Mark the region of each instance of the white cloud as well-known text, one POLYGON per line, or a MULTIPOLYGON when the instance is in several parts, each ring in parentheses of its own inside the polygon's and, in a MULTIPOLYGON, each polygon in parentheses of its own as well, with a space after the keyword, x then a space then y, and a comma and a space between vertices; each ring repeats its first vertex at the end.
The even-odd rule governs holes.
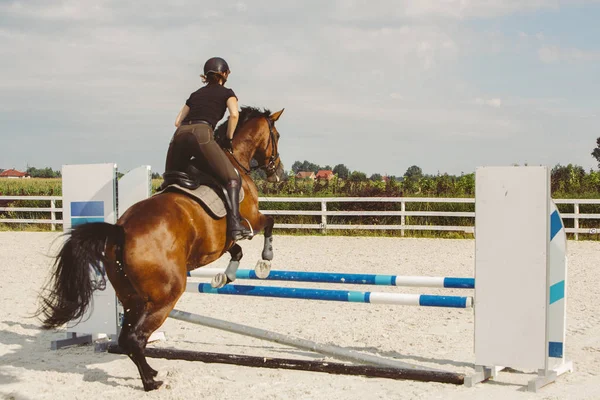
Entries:
MULTIPOLYGON (((459 20, 555 7, 554 1, 401 1, 280 2, 263 0, 234 2, 224 5, 177 0, 169 2, 130 0, 65 1, 32 0, 19 2, 0 2, 0 59, 11 61, 0 65, 0 108, 15 124, 0 123, 3 130, 27 126, 28 133, 17 137, 41 136, 40 147, 56 146, 51 139, 61 135, 86 138, 102 157, 117 157, 136 151, 136 139, 142 137, 148 150, 137 158, 127 156, 127 163, 150 162, 160 170, 175 115, 191 91, 201 85, 198 75, 206 58, 215 55, 226 57, 233 71, 228 83, 237 93, 242 105, 287 109, 279 124, 283 134, 282 152, 293 159, 310 159, 321 146, 312 135, 327 139, 333 147, 353 136, 364 142, 364 133, 374 131, 390 138, 390 147, 399 154, 383 154, 365 163, 396 163, 405 155, 427 158, 419 148, 439 139, 441 148, 430 162, 445 170, 458 161, 442 158, 455 138, 471 144, 516 135, 538 135, 541 129, 533 114, 545 121, 554 118, 577 119, 578 105, 567 102, 548 105, 548 114, 535 104, 516 105, 515 100, 524 88, 503 80, 501 67, 549 42, 538 31, 504 32, 499 29, 461 24, 459 20), (43 125, 38 132, 26 123, 30 115, 56 124, 52 133, 43 125), (572 115, 557 112, 571 106, 572 115)), ((590 54, 548 46, 538 55, 548 62, 590 59, 590 54)), ((324 162, 337 163, 357 159, 364 143, 324 162)), ((67 155, 53 155, 62 163, 67 155)), ((524 70, 523 77, 536 72, 524 70)), ((384 167, 392 174, 396 168, 384 167)), ((362 165, 348 165, 362 170, 362 165)))
POLYGON ((59 20, 80 21, 91 20, 96 21, 107 18, 111 13, 109 9, 105 7, 107 1, 99 1, 86 4, 86 1, 70 0, 64 0, 60 2, 38 1, 19 1, 5 2, 0 5, 0 11, 4 16, 17 17, 30 17, 43 20, 59 20))
POLYGON ((538 49, 538 56, 541 61, 549 64, 563 61, 570 62, 583 62, 596 61, 600 60, 600 51, 594 50, 584 50, 576 48, 563 48, 556 46, 544 46, 538 49))
POLYGON ((559 50, 557 47, 553 47, 545 46, 538 50, 538 55, 541 61, 545 63, 552 63, 558 61, 560 57, 559 50))
POLYGON ((365 62, 370 58, 384 62, 383 67, 390 67, 399 68, 413 67, 429 69, 433 68, 441 61, 447 62, 456 58, 460 47, 450 35, 437 27, 424 25, 414 25, 397 28, 370 28, 335 26, 324 28, 323 35, 331 47, 340 47, 352 54, 356 55, 365 62))
POLYGON ((475 98, 475 103, 479 105, 485 105, 497 108, 501 107, 503 101, 499 98, 484 99, 482 98, 475 98))
POLYGON ((532 33, 528 33, 523 31, 519 31, 518 34, 520 39, 526 41, 528 41, 530 38, 532 43, 536 41, 539 42, 543 42, 545 38, 545 35, 541 32, 532 33))
POLYGON ((248 10, 248 5, 243 2, 237 2, 234 4, 234 8, 239 12, 244 12, 248 10))
POLYGON ((590 2, 585 0, 449 0, 439 0, 399 1, 389 2, 364 0, 360 1, 338 0, 336 4, 340 20, 362 20, 377 19, 383 16, 387 18, 405 18, 422 19, 436 17, 455 19, 484 18, 501 16, 519 12, 530 12, 542 9, 558 9, 561 4, 568 4, 590 2))

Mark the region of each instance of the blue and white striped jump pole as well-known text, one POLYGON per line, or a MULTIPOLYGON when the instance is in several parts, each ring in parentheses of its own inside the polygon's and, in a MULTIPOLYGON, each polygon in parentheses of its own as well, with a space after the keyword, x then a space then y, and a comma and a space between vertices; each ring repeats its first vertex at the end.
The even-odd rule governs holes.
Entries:
POLYGON ((266 286, 227 285, 219 289, 213 288, 210 284, 189 282, 186 287, 186 292, 198 292, 202 293, 283 298, 348 302, 418 306, 458 308, 472 308, 473 297, 428 295, 416 294, 406 294, 375 292, 298 288, 290 288, 266 286))
MULTIPOLYGON (((258 278, 254 270, 246 269, 237 270, 236 277, 238 279, 285 281, 308 282, 347 284, 380 285, 385 286, 420 287, 465 289, 473 289, 475 285, 474 278, 443 277, 405 276, 387 275, 314 272, 271 270, 269 276, 263 279, 258 278)), ((215 275, 223 270, 216 268, 201 268, 188 272, 188 276, 192 277, 211 278, 215 275)))

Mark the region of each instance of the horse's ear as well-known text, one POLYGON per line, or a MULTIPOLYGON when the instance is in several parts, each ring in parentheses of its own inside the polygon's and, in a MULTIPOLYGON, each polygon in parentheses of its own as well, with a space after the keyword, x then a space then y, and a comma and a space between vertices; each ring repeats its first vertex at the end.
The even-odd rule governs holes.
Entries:
POLYGON ((274 122, 275 122, 279 119, 282 114, 284 110, 284 109, 281 110, 276 112, 271 115, 270 116, 269 118, 274 122))

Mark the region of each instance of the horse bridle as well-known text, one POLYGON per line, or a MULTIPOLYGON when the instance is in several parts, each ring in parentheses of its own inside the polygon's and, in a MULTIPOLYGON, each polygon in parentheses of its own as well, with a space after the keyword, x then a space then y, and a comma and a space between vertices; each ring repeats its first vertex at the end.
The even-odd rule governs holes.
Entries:
POLYGON ((250 169, 246 168, 233 154, 233 152, 230 153, 238 165, 243 169, 246 174, 250 174, 253 170, 264 169, 267 175, 271 175, 275 173, 276 169, 277 169, 276 162, 279 158, 278 148, 274 136, 274 125, 272 121, 267 117, 265 117, 269 127, 269 141, 266 148, 268 150, 270 145, 272 148, 271 156, 268 159, 267 163, 261 166, 251 166, 250 169))

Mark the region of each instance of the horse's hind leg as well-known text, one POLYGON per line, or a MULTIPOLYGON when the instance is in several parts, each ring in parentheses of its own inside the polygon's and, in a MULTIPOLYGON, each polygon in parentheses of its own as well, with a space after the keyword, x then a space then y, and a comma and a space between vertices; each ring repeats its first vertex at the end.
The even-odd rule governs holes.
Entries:
POLYGON ((145 391, 149 391, 159 388, 163 382, 153 380, 158 373, 148 365, 144 352, 148 339, 152 333, 160 327, 168 316, 173 307, 183 290, 180 290, 179 296, 176 296, 174 300, 164 301, 154 301, 146 302, 136 301, 137 308, 133 309, 129 308, 129 314, 126 312, 121 333, 119 337, 119 346, 124 350, 134 363, 137 366, 145 391))
POLYGON ((219 273, 214 276, 211 281, 211 286, 214 288, 222 288, 227 284, 235 281, 236 277, 236 273, 239 267, 243 254, 242 248, 238 244, 234 244, 229 251, 231 258, 229 263, 224 273, 219 273))
POLYGON ((147 266, 135 268, 129 267, 128 280, 119 285, 124 312, 124 318, 118 342, 119 346, 130 358, 138 369, 145 391, 157 389, 162 385, 162 381, 154 381, 157 373, 147 362, 144 353, 150 335, 160 327, 166 319, 185 289, 185 268, 181 269, 174 265, 169 268, 165 267, 160 269, 147 266), (157 283, 158 272, 162 280, 157 283), (135 290, 130 283, 135 282, 135 290), (165 274, 168 270, 174 273, 165 274))
MULTIPOLYGON (((146 308, 146 303, 143 298, 139 295, 124 272, 119 263, 117 268, 107 268, 107 273, 122 304, 124 311, 123 321, 118 340, 118 344, 122 351, 127 354, 137 367, 145 388, 153 386, 151 382, 157 376, 158 372, 150 367, 144 357, 139 357, 140 338, 135 332, 145 314, 146 308)), ((142 338, 142 350, 145 346, 147 339, 142 338)))
POLYGON ((140 297, 137 296, 128 298, 126 303, 123 303, 124 313, 123 323, 118 342, 120 348, 127 354, 137 367, 143 382, 146 377, 156 377, 158 373, 157 371, 150 367, 145 358, 146 357, 138 358, 134 357, 135 350, 138 346, 134 343, 138 340, 134 332, 135 328, 139 325, 141 319, 144 313, 145 303, 140 297))

